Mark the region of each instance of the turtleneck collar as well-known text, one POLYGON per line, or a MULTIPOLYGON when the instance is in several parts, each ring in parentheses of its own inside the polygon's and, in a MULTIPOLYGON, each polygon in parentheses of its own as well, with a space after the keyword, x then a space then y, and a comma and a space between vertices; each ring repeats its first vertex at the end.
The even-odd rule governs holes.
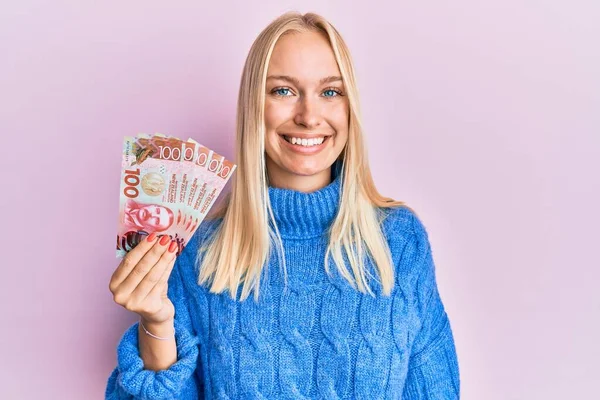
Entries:
POLYGON ((301 239, 321 236, 327 231, 337 214, 341 195, 341 175, 335 165, 332 169, 332 181, 324 187, 315 191, 308 193, 290 189, 279 188, 268 186, 268 192, 276 223, 282 238, 294 238, 301 239))

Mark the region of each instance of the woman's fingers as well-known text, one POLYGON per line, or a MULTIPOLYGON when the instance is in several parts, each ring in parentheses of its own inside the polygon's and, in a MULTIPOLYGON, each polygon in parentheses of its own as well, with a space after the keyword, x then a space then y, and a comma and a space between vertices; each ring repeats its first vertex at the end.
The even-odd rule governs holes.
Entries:
POLYGON ((127 277, 138 263, 145 255, 156 243, 156 234, 152 233, 143 240, 134 248, 125 255, 118 267, 114 271, 110 281, 109 287, 110 291, 114 293, 119 286, 127 277))
POLYGON ((148 294, 147 298, 152 297, 160 298, 164 295, 165 297, 167 294, 168 281, 175 264, 177 258, 174 258, 167 266, 167 267, 160 279, 148 294))
POLYGON ((134 289, 131 295, 131 299, 134 304, 137 303, 142 302, 156 285, 160 283, 169 268, 175 260, 175 255, 176 245, 172 244, 168 250, 164 252, 156 263, 134 289), (169 250, 174 249, 174 252, 169 250))
POLYGON ((158 241, 152 247, 139 261, 131 270, 129 274, 118 287, 118 291, 128 295, 133 292, 145 276, 149 273, 159 260, 167 251, 171 242, 169 236, 165 235, 158 241))

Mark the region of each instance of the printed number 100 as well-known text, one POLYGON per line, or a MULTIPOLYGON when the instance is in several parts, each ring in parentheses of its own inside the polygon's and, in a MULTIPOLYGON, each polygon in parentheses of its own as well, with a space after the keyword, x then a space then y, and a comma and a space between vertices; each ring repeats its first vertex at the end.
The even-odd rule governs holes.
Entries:
POLYGON ((135 170, 125 170, 125 174, 124 181, 126 185, 124 189, 124 195, 129 198, 135 198, 139 196, 139 191, 137 188, 140 182, 139 174, 140 176, 140 169, 135 170))

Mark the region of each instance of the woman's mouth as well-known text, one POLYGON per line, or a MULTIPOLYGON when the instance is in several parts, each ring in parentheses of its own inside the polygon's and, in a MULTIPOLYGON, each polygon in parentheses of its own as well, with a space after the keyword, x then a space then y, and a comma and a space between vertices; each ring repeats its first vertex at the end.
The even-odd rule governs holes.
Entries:
POLYGON ((329 140, 331 136, 323 136, 310 138, 306 138, 294 137, 286 135, 280 135, 287 148, 295 152, 303 154, 313 154, 318 152, 328 145, 329 140))

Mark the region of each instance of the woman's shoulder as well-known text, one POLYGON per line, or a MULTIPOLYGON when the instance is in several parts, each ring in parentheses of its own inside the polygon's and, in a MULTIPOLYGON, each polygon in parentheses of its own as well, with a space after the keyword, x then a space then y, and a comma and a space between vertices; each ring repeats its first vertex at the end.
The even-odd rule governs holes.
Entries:
POLYGON ((379 208, 381 219, 380 219, 384 235, 389 239, 396 239, 400 237, 407 239, 413 238, 422 240, 427 238, 428 234, 424 222, 414 209, 407 206, 398 206, 396 207, 381 207, 379 208))
POLYGON ((419 216, 415 210, 405 206, 382 209, 383 216, 382 229, 389 245, 393 261, 396 266, 397 279, 413 281, 418 276, 422 274, 424 269, 429 269, 426 261, 431 254, 431 249, 428 232, 422 217, 419 216))

